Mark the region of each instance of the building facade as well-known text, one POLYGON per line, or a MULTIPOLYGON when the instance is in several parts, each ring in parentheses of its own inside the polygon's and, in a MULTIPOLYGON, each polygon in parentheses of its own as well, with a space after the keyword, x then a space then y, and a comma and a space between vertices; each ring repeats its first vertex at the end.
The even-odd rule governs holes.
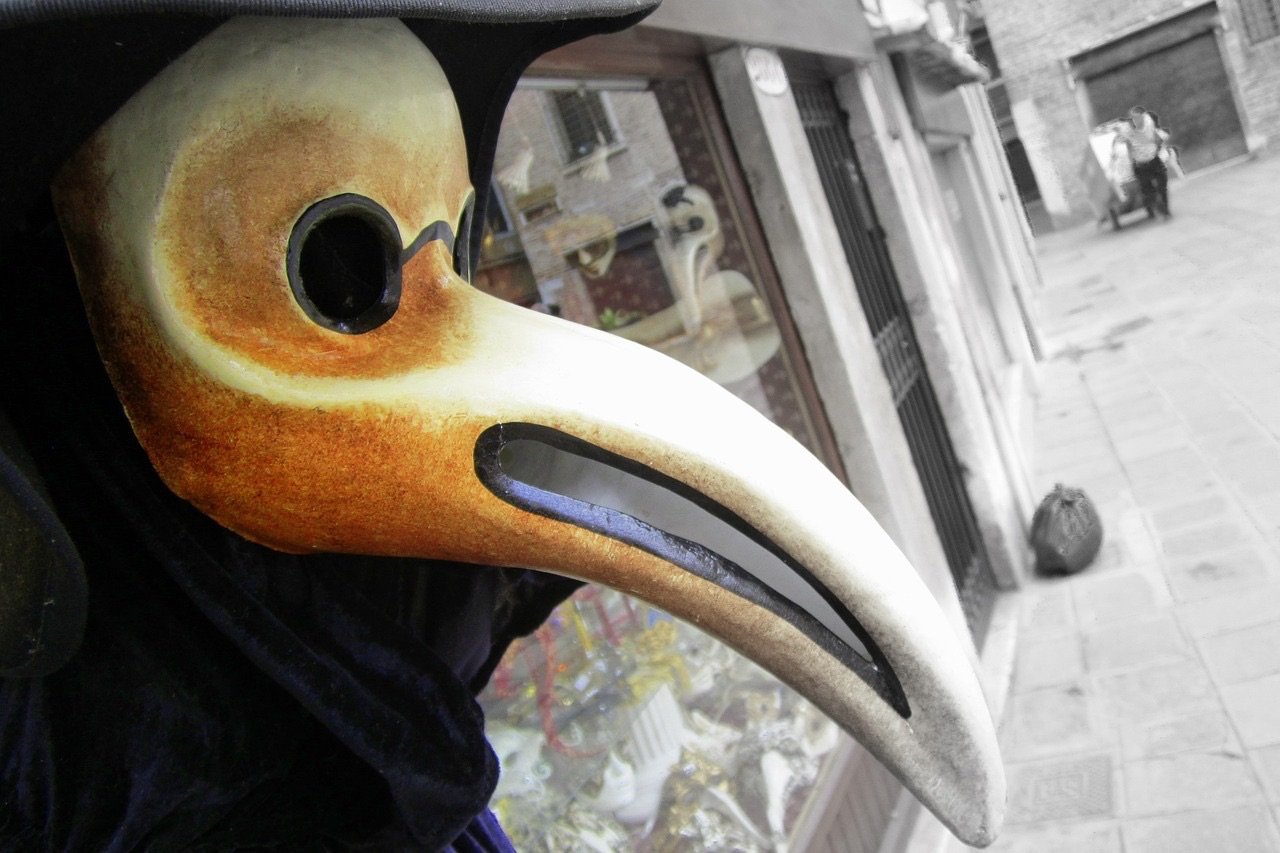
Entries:
MULTIPOLYGON (((984 93, 985 72, 966 52, 964 19, 956 6, 902 0, 891 10, 843 0, 668 0, 641 28, 587 41, 540 59, 520 85, 504 120, 476 284, 500 297, 649 345, 710 376, 787 430, 843 479, 911 559, 976 660, 992 654, 1007 638, 999 591, 1017 587, 1027 568, 1026 528, 1033 508, 1027 464, 1038 347, 1033 306, 1038 280, 1028 228, 984 93)), ((935 828, 877 762, 779 683, 698 632, 617 594, 587 588, 503 662, 482 700, 504 771, 494 806, 522 849, 583 849, 592 838, 614 850, 641 843, 661 849, 695 849, 722 843, 742 849, 892 850, 935 828)), ((991 684, 997 709, 1003 687, 991 684)))
POLYGON ((1092 127, 1124 115, 1130 106, 1141 105, 1161 117, 1187 173, 1268 148, 1280 132, 1280 4, 1275 0, 1139 0, 1121 3, 1114 0, 1042 3, 1031 0, 983 0, 978 10, 996 57, 1012 124, 1035 181, 1023 181, 1022 194, 1035 207, 1042 205, 1052 225, 1073 224, 1098 215, 1097 202, 1091 203, 1088 180, 1086 137, 1092 127))

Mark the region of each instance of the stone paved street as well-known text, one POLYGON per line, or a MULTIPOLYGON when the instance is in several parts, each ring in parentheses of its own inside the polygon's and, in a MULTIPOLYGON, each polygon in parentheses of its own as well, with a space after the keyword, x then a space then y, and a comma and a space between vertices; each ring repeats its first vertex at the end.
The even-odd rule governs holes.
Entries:
POLYGON ((1009 824, 995 850, 1147 853, 1280 851, 1280 157, 1239 163, 1171 186, 1174 217, 1170 222, 1136 221, 1119 232, 1086 227, 1039 241, 1045 286, 1039 308, 1048 351, 1042 370, 1037 423, 1037 493, 1044 494, 1057 482, 1083 487, 1099 506, 1108 536, 1098 562, 1077 577, 1034 581, 1020 593, 1016 660, 1000 733, 1010 780, 1009 824))

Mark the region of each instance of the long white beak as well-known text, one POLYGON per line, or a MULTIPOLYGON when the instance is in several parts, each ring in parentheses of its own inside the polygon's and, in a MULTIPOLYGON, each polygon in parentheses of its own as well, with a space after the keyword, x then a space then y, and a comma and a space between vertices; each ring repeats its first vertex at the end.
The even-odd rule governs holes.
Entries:
POLYGON ((1005 782, 990 715, 968 655, 912 566, 847 488, 797 442, 743 402, 678 362, 612 336, 476 295, 471 317, 477 339, 489 342, 454 368, 460 375, 446 385, 464 394, 467 411, 455 415, 469 423, 455 452, 472 454, 478 489, 468 488, 465 500, 488 507, 472 558, 572 575, 631 593, 706 630, 766 667, 828 713, 890 768, 961 840, 982 846, 994 839, 1003 818, 1005 782))

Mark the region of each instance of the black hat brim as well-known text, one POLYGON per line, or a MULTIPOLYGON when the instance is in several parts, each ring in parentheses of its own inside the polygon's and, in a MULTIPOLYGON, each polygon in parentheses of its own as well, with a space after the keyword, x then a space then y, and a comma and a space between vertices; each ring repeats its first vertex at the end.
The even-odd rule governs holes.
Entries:
POLYGON ((0 74, 4 120, 0 125, 0 248, 15 231, 45 224, 40 202, 54 173, 79 145, 151 78, 227 18, 248 14, 307 17, 400 17, 433 51, 453 85, 466 132, 473 184, 482 189, 487 184, 497 134, 509 95, 527 65, 541 54, 590 35, 621 30, 646 16, 659 0, 360 0, 131 0, 0 0, 0 74))
POLYGON ((317 17, 388 17, 486 24, 508 24, 620 18, 646 13, 657 5, 658 0, 361 0, 357 4, 346 0, 0 0, 0 27, 85 18, 136 15, 192 15, 217 18, 251 15, 317 17))

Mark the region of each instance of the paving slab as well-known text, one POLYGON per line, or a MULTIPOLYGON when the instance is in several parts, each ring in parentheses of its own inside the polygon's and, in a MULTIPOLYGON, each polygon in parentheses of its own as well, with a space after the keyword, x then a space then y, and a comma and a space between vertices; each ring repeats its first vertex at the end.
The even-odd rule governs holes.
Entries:
POLYGON ((1242 498, 1242 503, 1248 515, 1259 531, 1269 542, 1273 550, 1275 550, 1276 540, 1280 538, 1280 494, 1269 494, 1265 495, 1247 496, 1242 498))
POLYGON ((1224 494, 1218 493, 1211 493, 1207 495, 1192 496, 1179 502, 1150 511, 1150 516, 1158 534, 1172 534, 1203 523, 1207 520, 1216 520, 1222 518, 1233 508, 1224 494))
POLYGON ((1129 433, 1118 431, 1112 434, 1111 440, 1120 459, 1127 465, 1132 461, 1142 460, 1154 453, 1179 450, 1185 447, 1190 439, 1181 427, 1171 426, 1162 427, 1144 432, 1129 433))
POLYGON ((1277 830, 1274 816, 1266 806, 1251 805, 1216 811, 1199 811, 1127 821, 1121 827, 1125 853, 1257 853, 1280 850, 1280 835, 1277 830))
POLYGON ((1169 571, 1169 585, 1178 601, 1195 601, 1199 598, 1208 598, 1262 587, 1272 580, 1272 575, 1267 566, 1267 559, 1258 548, 1235 548, 1225 552, 1170 562, 1169 571))
POLYGON ((1101 707, 1116 724, 1148 724, 1221 708, 1221 697, 1203 665, 1197 661, 1189 660, 1182 662, 1123 673, 1095 677, 1101 707))
POLYGON ((1253 680, 1269 675, 1280 674, 1280 621, 1273 621, 1223 633, 1201 640, 1200 645, 1212 676, 1220 684, 1231 684, 1253 680))
POLYGON ((1168 571, 1169 582, 1175 597, 1182 601, 1190 601, 1265 587, 1272 579, 1263 556, 1257 549, 1240 549, 1171 564, 1168 571))
POLYGON ((1181 499, 1185 496, 1196 496, 1216 487, 1216 480, 1207 468, 1184 470, 1173 469, 1147 476, 1130 477, 1130 486, 1135 496, 1141 504, 1162 505, 1181 499))
POLYGON ((1222 474, 1230 479, 1243 481, 1268 478, 1280 481, 1280 456, 1272 454, 1275 446, 1260 437, 1243 447, 1237 447, 1230 455, 1225 455, 1217 461, 1217 467, 1222 474))
POLYGON ((1241 478, 1236 485, 1238 493, 1246 500, 1280 495, 1280 481, 1267 476, 1241 478))
POLYGON ((1080 638, 1073 635, 1036 640, 1028 639, 1019 644, 1013 686, 1014 692, 1026 692, 1047 687, 1068 686, 1077 683, 1084 674, 1084 661, 1080 638))
POLYGON ((1268 799, 1274 804, 1280 804, 1280 744, 1256 749, 1252 752, 1253 764, 1264 786, 1268 799))
POLYGON ((1134 618, 1123 623, 1088 631, 1084 636, 1085 657, 1090 673, 1101 673, 1196 660, 1195 650, 1185 637, 1173 613, 1166 613, 1153 618, 1143 618, 1140 611, 1133 614, 1134 618))
POLYGON ((1196 810, 1215 810, 1248 803, 1265 804, 1263 789, 1245 755, 1239 752, 1222 750, 1208 753, 1186 752, 1131 762, 1123 767, 1127 803, 1126 814, 1141 816, 1157 815, 1196 810))
POLYGON ((1152 577, 1155 573, 1121 569, 1111 574, 1082 576, 1073 586, 1076 608, 1081 628, 1087 630, 1118 622, 1128 622, 1137 615, 1153 613, 1170 606, 1173 602, 1162 577, 1152 577))
POLYGON ((1242 542, 1250 541, 1252 533, 1248 526, 1234 519, 1229 520, 1216 520, 1174 533, 1165 535, 1161 539, 1164 551, 1171 559, 1176 560, 1210 554, 1232 548, 1242 542))
POLYGON ((1256 498, 1267 497, 1280 494, 1280 479, 1277 479, 1268 471, 1239 477, 1235 484, 1237 492, 1245 498, 1256 498))
POLYGON ((1271 675, 1227 686, 1222 689, 1223 700, 1246 748, 1265 746, 1280 743, 1280 675, 1271 675))
POLYGON ((1122 729, 1123 757, 1127 761, 1143 758, 1154 758, 1186 752, 1242 752, 1232 725, 1225 712, 1216 709, 1197 713, 1189 713, 1171 719, 1143 725, 1126 726, 1122 729))
POLYGON ((1020 612, 1020 626, 1021 636, 1028 639, 1057 636, 1074 631, 1076 625, 1070 585, 1061 582, 1032 580, 1022 591, 1022 606, 1020 612))
POLYGON ((1182 623, 1192 637, 1208 637, 1280 619, 1280 585, 1273 584, 1242 592, 1219 596, 1178 605, 1178 610, 1182 623))
POLYGON ((1005 761, 1023 761, 1068 753, 1078 753, 1108 747, 1117 734, 1102 727, 1096 709, 1083 682, 1077 682, 1012 695, 1007 703, 1008 710, 1001 731, 1001 739, 1005 761))

